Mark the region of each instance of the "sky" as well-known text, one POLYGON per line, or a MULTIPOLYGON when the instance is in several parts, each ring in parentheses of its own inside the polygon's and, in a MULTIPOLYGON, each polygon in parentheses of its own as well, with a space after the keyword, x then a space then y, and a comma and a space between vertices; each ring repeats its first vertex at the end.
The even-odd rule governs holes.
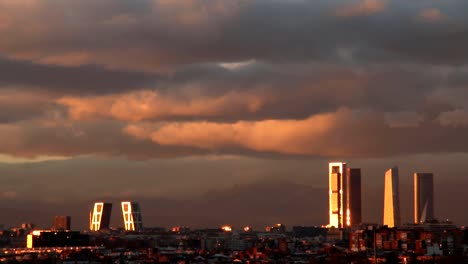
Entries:
POLYGON ((468 141, 468 31, 467 2, 462 0, 393 1, 379 0, 100 0, 0 0, 0 194, 0 224, 12 226, 28 220, 47 227, 56 214, 71 215, 75 229, 86 229, 89 210, 95 200, 114 201, 114 226, 120 226, 118 201, 130 199, 141 203, 146 226, 169 226, 173 224, 204 226, 227 224, 263 226, 279 222, 288 224, 317 225, 327 224, 327 162, 346 161, 353 167, 362 167, 364 221, 382 222, 383 173, 395 164, 400 167, 403 221, 412 221, 412 172, 433 172, 435 176, 435 215, 441 219, 451 219, 460 224, 468 224, 468 214, 455 205, 467 199, 468 141))

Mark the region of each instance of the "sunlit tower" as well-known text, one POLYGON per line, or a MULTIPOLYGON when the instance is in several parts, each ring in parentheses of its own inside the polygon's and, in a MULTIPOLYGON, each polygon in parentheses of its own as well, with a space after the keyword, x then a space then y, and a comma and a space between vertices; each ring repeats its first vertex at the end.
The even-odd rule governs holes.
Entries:
POLYGON ((394 167, 386 171, 385 175, 384 188, 384 205, 383 220, 383 224, 389 227, 396 227, 400 226, 400 212, 399 189, 399 174, 398 167, 394 167))
POLYGON ((93 209, 90 213, 90 230, 93 231, 99 231, 103 229, 109 229, 110 225, 110 220, 112 208, 112 203, 96 202, 94 205, 93 209))
POLYGON ((418 224, 426 222, 434 219, 434 196, 433 173, 419 173, 415 172, 414 175, 414 222, 418 224))
POLYGON ((139 232, 143 231, 143 227, 142 220, 141 211, 138 203, 134 202, 124 201, 121 204, 123 216, 125 230, 128 231, 135 231, 139 232))
POLYGON ((347 204, 347 199, 345 191, 346 187, 346 177, 347 167, 346 163, 340 162, 333 162, 329 164, 329 225, 338 228, 343 228, 345 225, 345 220, 346 216, 344 215, 346 212, 345 207, 347 204))

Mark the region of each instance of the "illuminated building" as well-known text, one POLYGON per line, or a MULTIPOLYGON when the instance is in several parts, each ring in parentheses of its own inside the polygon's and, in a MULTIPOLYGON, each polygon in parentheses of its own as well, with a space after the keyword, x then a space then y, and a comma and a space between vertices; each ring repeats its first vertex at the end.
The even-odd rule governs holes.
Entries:
POLYGON ((32 223, 21 223, 21 228, 24 229, 28 230, 36 228, 34 227, 36 226, 32 223))
POLYGON ((345 218, 344 213, 346 212, 344 208, 347 204, 345 191, 346 187, 346 177, 347 167, 346 163, 338 162, 329 163, 329 226, 332 227, 341 228, 345 226, 345 218))
POLYGON ((360 224, 362 220, 361 193, 361 168, 347 168, 347 164, 342 162, 333 162, 329 164, 329 227, 343 228, 344 227, 356 226, 360 224))
POLYGON ((225 225, 221 227, 222 230, 226 232, 231 232, 232 231, 232 227, 229 225, 225 225))
POLYGON ((276 224, 272 226, 267 226, 265 229, 266 232, 283 233, 287 232, 286 231, 286 226, 282 224, 276 224))
POLYGON ((141 214, 140 208, 138 203, 126 201, 122 201, 121 204, 123 217, 125 230, 128 231, 134 231, 139 232, 143 231, 142 217, 141 214))
POLYGON ((389 227, 396 227, 400 226, 400 213, 399 190, 399 176, 398 167, 394 167, 386 171, 385 175, 384 190, 384 205, 383 220, 383 224, 389 227))
POLYGON ((184 234, 190 232, 190 227, 184 226, 175 226, 171 228, 171 232, 182 234, 184 234))
POLYGON ((345 188, 347 205, 346 208, 346 226, 355 226, 359 225, 362 221, 361 191, 361 168, 347 168, 346 179, 346 190, 345 188))
POLYGON ((55 215, 52 229, 55 230, 70 230, 71 228, 71 217, 69 216, 56 216, 55 215))
POLYGON ((105 229, 109 229, 110 224, 110 220, 112 208, 112 203, 96 202, 94 205, 93 209, 90 213, 90 230, 93 231, 99 231, 105 229))
POLYGON ((418 224, 426 222, 434 219, 434 196, 433 173, 414 173, 414 222, 418 224))

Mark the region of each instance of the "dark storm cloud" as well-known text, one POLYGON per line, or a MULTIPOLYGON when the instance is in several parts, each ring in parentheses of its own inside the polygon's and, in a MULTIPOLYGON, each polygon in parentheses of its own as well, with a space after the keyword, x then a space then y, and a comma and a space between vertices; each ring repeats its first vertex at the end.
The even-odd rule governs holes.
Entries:
POLYGON ((108 70, 98 66, 87 65, 74 67, 64 67, 52 65, 45 65, 22 61, 13 60, 0 57, 0 88, 5 87, 9 88, 13 86, 31 90, 35 92, 46 91, 56 95, 71 94, 89 95, 113 93, 154 85, 155 85, 158 76, 135 72, 131 72, 112 70, 108 70))
POLYGON ((468 85, 463 79, 454 80, 458 86, 452 87, 452 80, 461 74, 445 74, 437 67, 427 67, 422 69, 417 65, 405 65, 391 64, 360 67, 312 64, 291 64, 271 65, 259 62, 250 62, 246 65, 232 71, 212 64, 194 65, 177 71, 164 80, 160 81, 154 89, 112 96, 90 97, 84 98, 76 97, 64 99, 60 102, 69 108, 73 118, 80 119, 101 116, 129 121, 152 120, 209 120, 228 121, 274 119, 302 119, 314 114, 335 111, 341 107, 369 109, 384 112, 416 111, 430 114, 434 119, 434 111, 452 110, 456 103, 448 95, 457 92, 459 86, 468 85), (434 93, 447 93, 446 100, 436 99, 434 93))
MULTIPOLYGON (((0 51, 10 56, 28 58, 49 63, 68 64, 95 63, 111 67, 157 70, 163 68, 173 68, 177 65, 194 63, 244 60, 252 58, 272 62, 323 61, 343 61, 342 51, 347 50, 353 62, 373 62, 400 61, 456 65, 464 64, 468 55, 464 48, 468 43, 467 22, 460 12, 466 5, 463 1, 455 1, 449 6, 438 1, 427 1, 419 3, 409 3, 402 1, 365 0, 357 1, 192 1, 143 1, 131 4, 125 1, 105 2, 108 7, 99 9, 101 3, 64 1, 58 2, 50 0, 38 2, 26 9, 28 18, 16 24, 16 31, 11 27, 1 30, 7 40, 0 45, 0 51), (434 19, 438 11, 445 19, 434 19), (420 13, 427 10, 431 11, 421 19, 420 13)), ((18 9, 6 14, 6 23, 19 21, 18 9)))

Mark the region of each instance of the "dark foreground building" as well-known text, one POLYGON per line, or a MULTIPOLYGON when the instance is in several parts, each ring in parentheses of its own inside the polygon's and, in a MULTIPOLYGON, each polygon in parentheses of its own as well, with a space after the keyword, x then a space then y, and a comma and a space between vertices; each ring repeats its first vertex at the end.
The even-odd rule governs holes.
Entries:
POLYGON ((36 230, 27 236, 27 248, 50 247, 83 247, 89 245, 89 235, 83 234, 77 231, 42 231, 36 230))

